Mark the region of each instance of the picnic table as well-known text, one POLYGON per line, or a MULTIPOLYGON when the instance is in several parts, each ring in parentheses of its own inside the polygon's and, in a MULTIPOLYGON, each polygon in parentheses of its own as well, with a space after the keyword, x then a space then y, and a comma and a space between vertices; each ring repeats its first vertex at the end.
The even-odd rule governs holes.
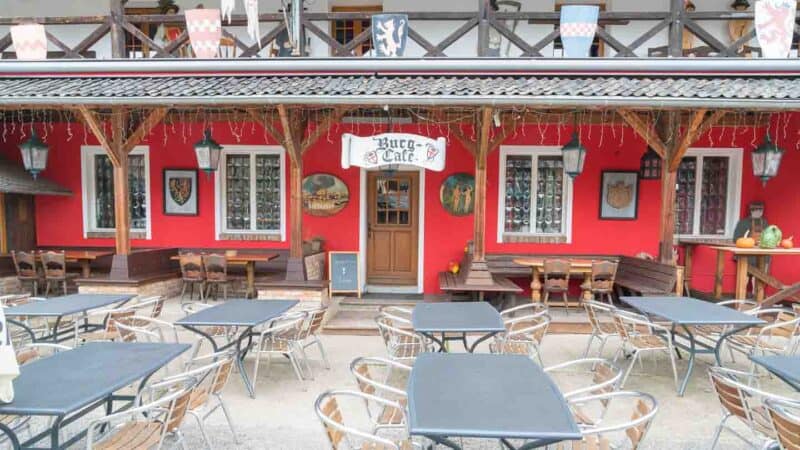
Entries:
POLYGON ((244 366, 244 359, 252 344, 253 328, 280 316, 299 303, 295 300, 257 300, 233 299, 226 302, 191 314, 175 322, 175 325, 183 327, 198 334, 210 342, 215 352, 221 351, 235 346, 237 354, 236 362, 243 382, 251 398, 255 398, 254 381, 249 379, 244 366), (204 331, 201 327, 215 327, 236 328, 240 334, 222 346, 218 345, 213 336, 204 331), (242 345, 245 339, 249 340, 246 345, 242 345))
POLYGON ((438 444, 454 449, 461 449, 451 438, 475 438, 500 439, 507 448, 514 449, 508 439, 522 439, 528 441, 518 448, 522 450, 540 447, 566 440, 581 440, 582 436, 566 401, 557 387, 547 374, 529 358, 521 355, 423 353, 417 357, 408 382, 408 428, 411 435, 424 437, 438 444))
POLYGON ((689 352, 688 369, 678 390, 679 396, 683 396, 694 366, 696 354, 714 354, 717 364, 721 366, 720 349, 722 344, 728 337, 752 326, 764 324, 763 320, 728 307, 722 306, 709 302, 688 297, 628 297, 624 296, 620 299, 645 315, 658 317, 672 323, 671 330, 675 347, 689 352), (703 325, 728 327, 713 344, 699 340, 692 331, 692 327, 703 325), (674 337, 680 337, 689 343, 677 342, 674 337))
POLYGON ((781 248, 770 249, 756 248, 739 248, 734 245, 718 245, 709 247, 717 252, 717 261, 714 293, 716 298, 720 298, 722 291, 722 284, 724 265, 724 254, 731 254, 736 257, 736 281, 734 299, 746 299, 748 278, 752 275, 755 279, 755 297, 760 303, 764 298, 764 292, 765 280, 774 284, 781 284, 776 279, 767 273, 767 263, 768 257, 794 255, 800 255, 800 248, 785 249, 781 248), (750 267, 749 257, 754 257, 756 261, 756 267, 750 267))
POLYGON ((506 331, 502 318, 494 307, 485 302, 475 303, 422 303, 415 306, 412 312, 412 327, 414 331, 423 335, 437 343, 440 347, 439 352, 446 352, 446 341, 460 340, 468 352, 472 353, 478 344, 499 333, 506 331), (483 333, 470 347, 466 340, 467 333, 483 333), (461 335, 453 338, 452 334, 461 335), (437 338, 438 333, 442 338, 437 338))
MULTIPOLYGON (((76 323, 73 336, 69 330, 59 330, 59 325, 63 318, 80 314, 85 315, 88 311, 112 305, 122 306, 136 296, 132 294, 72 294, 64 296, 55 297, 42 301, 34 301, 5 309, 4 312, 9 322, 19 326, 29 333, 33 342, 38 342, 50 340, 54 342, 62 342, 77 336, 78 323, 76 323), (19 318, 26 317, 45 317, 56 318, 50 334, 38 338, 29 325, 13 317, 19 318)), ((92 324, 84 322, 83 327, 85 331, 97 330, 106 324, 92 324)))
MULTIPOLYGON (((247 290, 246 297, 256 298, 255 281, 255 265, 259 262, 268 262, 279 257, 278 253, 240 253, 226 252, 224 254, 226 261, 229 265, 245 265, 247 290)), ((169 258, 172 260, 180 261, 180 254, 169 258)))
POLYGON ((771 356, 750 356, 750 359, 755 363, 763 367, 776 376, 785 382, 797 391, 800 391, 800 356, 773 355, 771 356))
MULTIPOLYGON (((524 258, 517 258, 512 261, 516 264, 530 267, 532 272, 531 295, 533 302, 541 302, 542 298, 542 284, 540 280, 544 265, 545 258, 537 257, 526 257, 524 258)), ((584 275, 584 281, 581 286, 583 300, 592 300, 593 296, 591 292, 591 274, 593 261, 588 259, 569 259, 570 263, 570 274, 584 275)))
POLYGON ((15 394, 13 402, 0 405, 0 415, 39 416, 49 417, 53 420, 49 428, 21 442, 19 436, 4 423, 0 422, 0 430, 7 435, 14 448, 61 449, 73 446, 86 436, 86 429, 60 444, 60 432, 62 428, 77 421, 98 408, 105 406, 107 414, 114 412, 114 402, 124 401, 123 409, 128 407, 134 399, 134 395, 119 395, 115 393, 139 380, 139 389, 144 386, 151 375, 191 347, 185 344, 131 343, 93 342, 69 351, 64 351, 22 366, 19 377, 13 381, 15 394), (50 445, 46 447, 38 446, 49 438, 50 445))

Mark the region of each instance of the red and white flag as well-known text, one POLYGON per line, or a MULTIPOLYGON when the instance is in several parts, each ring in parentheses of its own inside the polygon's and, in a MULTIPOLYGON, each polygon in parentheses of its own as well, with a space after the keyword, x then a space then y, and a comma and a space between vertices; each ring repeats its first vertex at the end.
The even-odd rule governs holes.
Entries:
POLYGON ((193 9, 185 11, 186 24, 192 48, 197 58, 206 59, 216 58, 218 54, 220 40, 222 33, 221 15, 219 9, 193 9))
POLYGON ((797 5, 796 0, 758 0, 755 5, 755 25, 756 33, 764 58, 786 58, 789 54, 791 47, 795 25, 795 20, 797 5))
POLYGON ((39 24, 23 24, 10 27, 10 31, 16 54, 17 59, 24 60, 42 60, 47 58, 47 40, 44 26, 39 24))

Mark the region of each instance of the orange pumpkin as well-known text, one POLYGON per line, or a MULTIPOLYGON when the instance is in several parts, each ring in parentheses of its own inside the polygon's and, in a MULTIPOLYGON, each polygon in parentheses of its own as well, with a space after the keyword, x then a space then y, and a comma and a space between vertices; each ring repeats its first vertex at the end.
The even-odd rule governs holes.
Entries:
POLYGON ((794 247, 793 240, 793 236, 782 240, 780 244, 780 247, 786 249, 791 249, 794 247))
POLYGON ((737 239, 735 243, 736 247, 741 248, 754 248, 756 244, 756 240, 749 236, 749 229, 742 238, 737 239))

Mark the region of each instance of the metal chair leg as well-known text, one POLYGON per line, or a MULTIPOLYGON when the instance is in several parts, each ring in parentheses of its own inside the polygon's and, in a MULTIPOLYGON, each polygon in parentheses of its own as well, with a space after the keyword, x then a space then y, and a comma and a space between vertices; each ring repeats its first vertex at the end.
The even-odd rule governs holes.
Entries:
POLYGON ((240 442, 238 436, 231 417, 227 407, 222 398, 217 393, 216 395, 217 399, 222 409, 223 413, 225 417, 234 439, 235 444, 239 444, 240 442))
POLYGON ((209 450, 214 449, 211 445, 210 441, 204 427, 204 420, 199 414, 194 411, 186 411, 190 416, 194 417, 198 425, 203 440, 209 450))
POLYGON ((318 348, 320 353, 326 369, 330 370, 331 367, 329 362, 325 351, 321 341, 317 335, 316 334, 312 336, 318 348))
POLYGON ((623 388, 639 356, 640 351, 636 350, 633 354, 632 353, 631 360, 620 383, 620 389, 623 388))
POLYGON ((588 356, 591 346, 596 336, 596 332, 594 331, 593 330, 590 336, 586 347, 583 353, 582 357, 585 358, 588 356))

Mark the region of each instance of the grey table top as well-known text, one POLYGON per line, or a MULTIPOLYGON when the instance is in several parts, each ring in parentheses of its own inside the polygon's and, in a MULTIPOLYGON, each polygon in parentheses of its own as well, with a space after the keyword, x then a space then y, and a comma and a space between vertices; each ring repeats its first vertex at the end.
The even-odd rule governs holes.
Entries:
POLYGON ((129 343, 98 342, 87 344, 72 350, 57 353, 49 357, 26 364, 20 368, 20 376, 13 381, 15 394, 14 401, 9 404, 0 404, 0 414, 37 415, 63 415, 75 412, 137 381, 147 377, 191 347, 186 344, 129 343))
POLYGON ((422 353, 416 360, 408 382, 409 434, 423 436, 568 440, 581 439, 581 434, 562 395, 551 379, 530 358, 519 355, 422 353))
POLYGON ((175 325, 188 326, 237 326, 254 327, 279 316, 297 304, 297 300, 255 300, 235 299, 191 314, 175 322, 175 325))
POLYGON ((17 316, 46 316, 53 317, 77 314, 90 310, 99 308, 118 303, 126 302, 136 296, 132 294, 73 294, 64 296, 50 298, 44 301, 34 301, 21 305, 8 308, 4 310, 6 316, 12 317, 17 316))
POLYGON ((649 315, 653 315, 681 325, 754 325, 763 324, 764 321, 756 317, 725 306, 720 306, 710 302, 687 297, 621 297, 621 300, 643 313, 649 315))
POLYGON ((800 356, 794 356, 774 355, 772 356, 751 356, 750 359, 757 364, 762 366, 783 380, 793 385, 797 390, 800 385, 800 356))
POLYGON ((450 302, 448 303, 422 303, 415 306, 412 313, 412 328, 418 332, 504 332, 505 328, 501 317, 495 308, 484 302, 460 302, 456 303, 450 302))

